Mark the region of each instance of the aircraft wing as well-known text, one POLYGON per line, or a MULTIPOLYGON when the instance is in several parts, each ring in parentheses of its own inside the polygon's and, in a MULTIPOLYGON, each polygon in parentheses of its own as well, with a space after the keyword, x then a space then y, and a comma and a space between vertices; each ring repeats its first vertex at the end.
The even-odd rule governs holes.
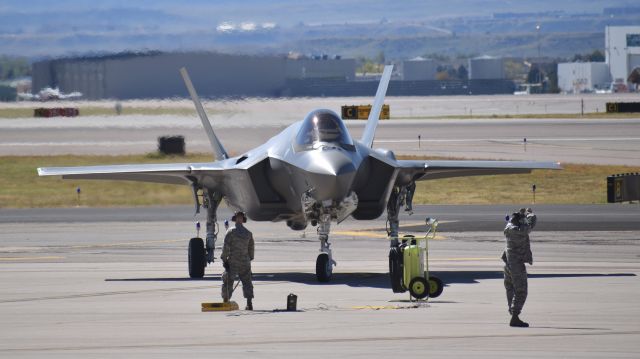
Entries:
POLYGON ((39 176, 61 176, 65 179, 85 179, 118 180, 137 181, 172 184, 190 185, 195 182, 201 182, 206 176, 208 180, 216 180, 216 176, 221 182, 223 174, 223 170, 222 165, 215 163, 181 163, 159 164, 139 164, 117 165, 89 166, 67 167, 48 167, 38 168, 38 172, 39 176))
POLYGON ((33 100, 37 98, 37 96, 29 93, 17 93, 17 97, 22 100, 33 100))
POLYGON ((563 169, 558 162, 513 161, 491 161, 469 160, 398 160, 399 168, 398 181, 407 183, 412 180, 425 180, 482 175, 513 174, 529 173, 533 170, 542 169, 554 170, 563 169))
POLYGON ((77 98, 82 97, 82 94, 83 93, 75 91, 77 92, 72 92, 68 94, 62 94, 62 92, 59 96, 60 99, 66 99, 77 98))

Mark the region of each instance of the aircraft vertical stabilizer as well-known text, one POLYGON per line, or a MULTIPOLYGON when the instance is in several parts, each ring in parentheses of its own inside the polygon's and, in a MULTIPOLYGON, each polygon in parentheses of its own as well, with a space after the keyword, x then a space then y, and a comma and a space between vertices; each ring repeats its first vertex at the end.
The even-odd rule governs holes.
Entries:
POLYGON ((204 109, 200 101, 186 69, 184 67, 179 70, 193 101, 200 119, 209 139, 212 148, 215 155, 216 160, 221 160, 229 158, 228 154, 215 134, 204 109))
POLYGON ((393 65, 387 65, 384 69, 376 94, 365 128, 361 140, 361 142, 368 147, 372 147, 376 129, 381 111, 393 68, 393 65))

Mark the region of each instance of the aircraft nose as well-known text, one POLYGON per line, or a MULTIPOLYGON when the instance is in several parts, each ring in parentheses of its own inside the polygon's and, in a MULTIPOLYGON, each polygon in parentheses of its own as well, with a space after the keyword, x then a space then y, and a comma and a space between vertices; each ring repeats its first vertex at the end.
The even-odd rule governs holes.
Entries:
POLYGON ((318 174, 334 176, 340 176, 355 172, 355 167, 353 161, 344 151, 338 150, 331 150, 327 151, 322 151, 314 154, 314 155, 311 159, 309 170, 318 174))
POLYGON ((309 181, 315 190, 314 192, 317 200, 334 199, 339 199, 343 198, 351 192, 351 188, 356 172, 356 167, 352 158, 346 152, 339 150, 321 151, 314 155, 308 169, 311 174, 309 181))

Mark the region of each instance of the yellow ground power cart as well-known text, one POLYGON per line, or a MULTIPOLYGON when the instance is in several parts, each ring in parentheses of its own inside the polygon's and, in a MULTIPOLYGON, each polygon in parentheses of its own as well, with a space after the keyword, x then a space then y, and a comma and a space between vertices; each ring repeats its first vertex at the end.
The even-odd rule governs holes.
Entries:
POLYGON ((424 237, 416 237, 412 235, 406 235, 401 238, 401 243, 396 247, 391 248, 389 256, 389 268, 392 290, 396 293, 403 293, 408 290, 412 298, 423 299, 429 297, 434 298, 439 296, 443 290, 443 283, 439 278, 429 275, 428 264, 428 240, 435 238, 438 223, 436 219, 426 218, 427 231, 424 237))

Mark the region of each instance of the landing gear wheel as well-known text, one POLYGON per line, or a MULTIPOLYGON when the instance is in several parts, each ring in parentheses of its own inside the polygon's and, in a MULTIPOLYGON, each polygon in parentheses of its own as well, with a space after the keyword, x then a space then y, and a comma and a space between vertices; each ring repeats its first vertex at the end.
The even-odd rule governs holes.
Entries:
POLYGON ((206 252, 203 239, 199 238, 191 238, 189 243, 188 252, 188 260, 189 276, 192 278, 203 278, 204 276, 206 264, 206 252))
POLYGON ((441 295, 443 291, 444 284, 443 283, 439 278, 431 276, 430 278, 429 276, 429 297, 431 298, 435 298, 441 295))
POLYGON ((318 282, 329 282, 331 278, 332 274, 332 264, 327 253, 322 253, 317 257, 316 266, 316 274, 318 282))
POLYGON ((403 273, 403 256, 400 248, 396 247, 392 247, 389 252, 389 271, 391 286, 394 293, 402 293, 406 291, 402 283, 403 273))
POLYGON ((414 297, 418 299, 422 299, 428 296, 429 292, 429 286, 426 279, 422 277, 416 277, 411 280, 409 287, 410 294, 414 297))

